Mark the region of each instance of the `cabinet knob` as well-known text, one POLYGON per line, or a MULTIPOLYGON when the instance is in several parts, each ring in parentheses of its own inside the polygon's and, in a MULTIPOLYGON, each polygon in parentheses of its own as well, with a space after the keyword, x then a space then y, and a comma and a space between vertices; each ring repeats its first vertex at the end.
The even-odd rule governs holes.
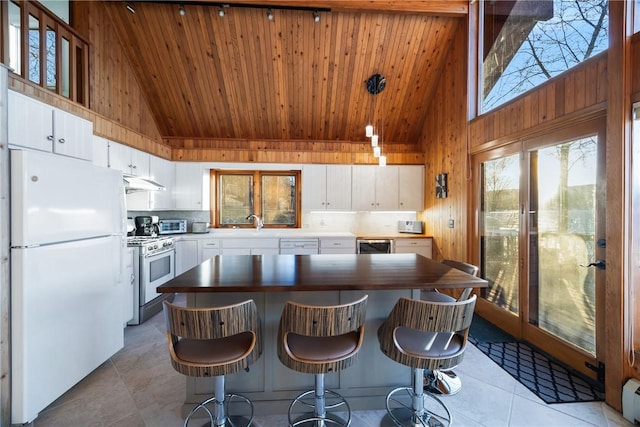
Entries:
POLYGON ((53 135, 48 135, 47 138, 47 140, 52 141, 53 141, 53 135))
POLYGON ((65 139, 63 138, 61 138, 57 141, 62 144, 66 143, 65 142, 65 139))

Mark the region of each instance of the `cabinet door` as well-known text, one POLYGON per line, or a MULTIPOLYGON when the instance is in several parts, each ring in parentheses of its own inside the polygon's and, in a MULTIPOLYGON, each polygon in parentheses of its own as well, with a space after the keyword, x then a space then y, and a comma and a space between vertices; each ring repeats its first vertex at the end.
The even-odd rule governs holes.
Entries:
POLYGON ((149 178, 150 174, 150 159, 151 155, 145 152, 136 149, 130 148, 131 168, 131 173, 134 175, 145 178, 149 178))
POLYGON ((304 165, 302 168, 302 210, 325 210, 326 208, 327 197, 326 166, 324 165, 304 165))
POLYGON ((208 210, 208 205, 203 198, 206 198, 203 183, 208 177, 202 164, 198 163, 182 162, 177 162, 175 165, 175 181, 174 188, 175 208, 183 210, 208 210))
POLYGON ((169 210, 174 209, 175 204, 173 194, 173 189, 175 178, 175 166, 171 161, 152 155, 150 158, 150 172, 149 177, 165 187, 166 191, 149 191, 150 209, 155 210, 169 210))
POLYGON ((319 251, 320 254, 352 254, 356 253, 356 238, 327 238, 323 237, 319 239, 320 248, 319 251))
POLYGON ((428 238, 410 238, 406 239, 397 239, 394 241, 395 245, 395 253, 414 253, 430 258, 432 257, 432 239, 428 238))
POLYGON ((376 172, 375 189, 376 199, 375 206, 375 210, 391 211, 398 210, 398 166, 388 166, 384 167, 374 167, 376 172))
POLYGON ((135 286, 134 282, 135 278, 133 269, 134 267, 134 252, 133 248, 127 248, 124 252, 124 267, 123 271, 124 277, 122 278, 123 282, 123 295, 122 299, 123 307, 123 325, 126 326, 126 323, 133 319, 134 312, 133 311, 135 286))
POLYGON ((93 133, 93 124, 89 121, 59 109, 53 109, 53 152, 58 154, 86 160, 91 160, 92 154, 91 145, 93 133))
POLYGON ((375 186, 376 176, 376 170, 379 166, 352 166, 352 201, 351 206, 352 210, 361 211, 368 211, 375 210, 376 206, 376 202, 375 198, 376 194, 375 186))
POLYGON ((399 210, 420 211, 424 210, 424 166, 399 166, 399 210))
POLYGON ((351 173, 351 166, 341 165, 326 165, 326 210, 351 210, 351 182, 352 178, 351 173))
POLYGON ((219 239, 203 239, 198 241, 199 247, 199 258, 198 262, 202 263, 203 262, 217 255, 221 255, 221 243, 219 239))
MULTIPOLYGON (((199 264, 198 247, 198 240, 181 240, 176 241, 176 276, 194 267, 199 264)), ((214 256, 215 254, 211 255, 210 252, 207 252, 208 255, 214 256)))
POLYGON ((45 104, 24 95, 8 90, 8 144, 49 152, 53 151, 53 108, 45 104))
POLYGON ((109 144, 109 167, 115 169, 119 170, 127 174, 131 174, 131 150, 128 146, 110 141, 109 144))
POLYGON ((92 164, 103 167, 109 167, 109 141, 106 139, 96 135, 94 135, 92 139, 92 153, 93 151, 92 160, 92 164))

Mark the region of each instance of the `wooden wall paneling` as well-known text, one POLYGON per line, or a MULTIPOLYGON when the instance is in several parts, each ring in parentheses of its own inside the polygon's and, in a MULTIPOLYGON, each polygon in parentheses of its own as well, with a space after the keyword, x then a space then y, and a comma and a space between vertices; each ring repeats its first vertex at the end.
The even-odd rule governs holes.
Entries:
POLYGON ((466 117, 467 99, 467 36, 465 26, 460 26, 454 36, 448 51, 448 57, 440 76, 440 80, 429 105, 429 115, 422 132, 424 142, 426 171, 425 176, 425 210, 423 216, 425 223, 425 233, 434 236, 434 259, 450 258, 468 260, 467 243, 468 219, 468 198, 469 184, 467 180, 467 121, 466 117), (435 175, 442 172, 448 173, 449 185, 449 196, 444 199, 436 199, 435 194, 435 175), (453 219, 456 223, 453 229, 447 227, 448 219, 453 219))
MULTIPOLYGON (((160 134, 156 125, 154 116, 151 111, 126 54, 111 23, 110 17, 102 2, 74 2, 73 15, 74 28, 88 40, 91 45, 88 61, 90 69, 88 87, 90 103, 90 109, 111 120, 158 143, 161 143, 160 134)), ((108 138, 131 146, 131 142, 117 139, 112 135, 102 135, 108 138)))
POLYGON ((536 89, 528 92, 513 100, 496 110, 487 113, 472 120, 469 124, 470 145, 472 152, 477 152, 480 148, 487 149, 514 138, 540 126, 546 126, 570 116, 574 117, 582 113, 589 114, 596 109, 605 108, 607 85, 607 54, 604 52, 540 86, 536 89))

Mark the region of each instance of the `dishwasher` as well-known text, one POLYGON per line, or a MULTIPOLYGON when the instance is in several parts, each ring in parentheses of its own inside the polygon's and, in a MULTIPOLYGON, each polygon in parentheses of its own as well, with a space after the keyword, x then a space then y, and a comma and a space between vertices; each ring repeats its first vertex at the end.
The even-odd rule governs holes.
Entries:
POLYGON ((280 254, 292 254, 296 255, 319 254, 319 243, 318 239, 308 238, 289 238, 285 239, 280 239, 280 254))

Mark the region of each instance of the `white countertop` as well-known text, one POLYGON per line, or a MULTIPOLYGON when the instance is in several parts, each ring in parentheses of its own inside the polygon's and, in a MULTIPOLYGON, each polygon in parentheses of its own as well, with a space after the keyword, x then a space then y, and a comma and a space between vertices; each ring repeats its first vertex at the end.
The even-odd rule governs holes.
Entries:
POLYGON ((257 230, 253 229, 212 229, 207 233, 190 233, 169 235, 177 239, 194 238, 200 239, 217 238, 310 238, 328 238, 332 237, 337 238, 356 238, 355 234, 347 232, 323 231, 318 231, 298 229, 265 229, 257 230))

